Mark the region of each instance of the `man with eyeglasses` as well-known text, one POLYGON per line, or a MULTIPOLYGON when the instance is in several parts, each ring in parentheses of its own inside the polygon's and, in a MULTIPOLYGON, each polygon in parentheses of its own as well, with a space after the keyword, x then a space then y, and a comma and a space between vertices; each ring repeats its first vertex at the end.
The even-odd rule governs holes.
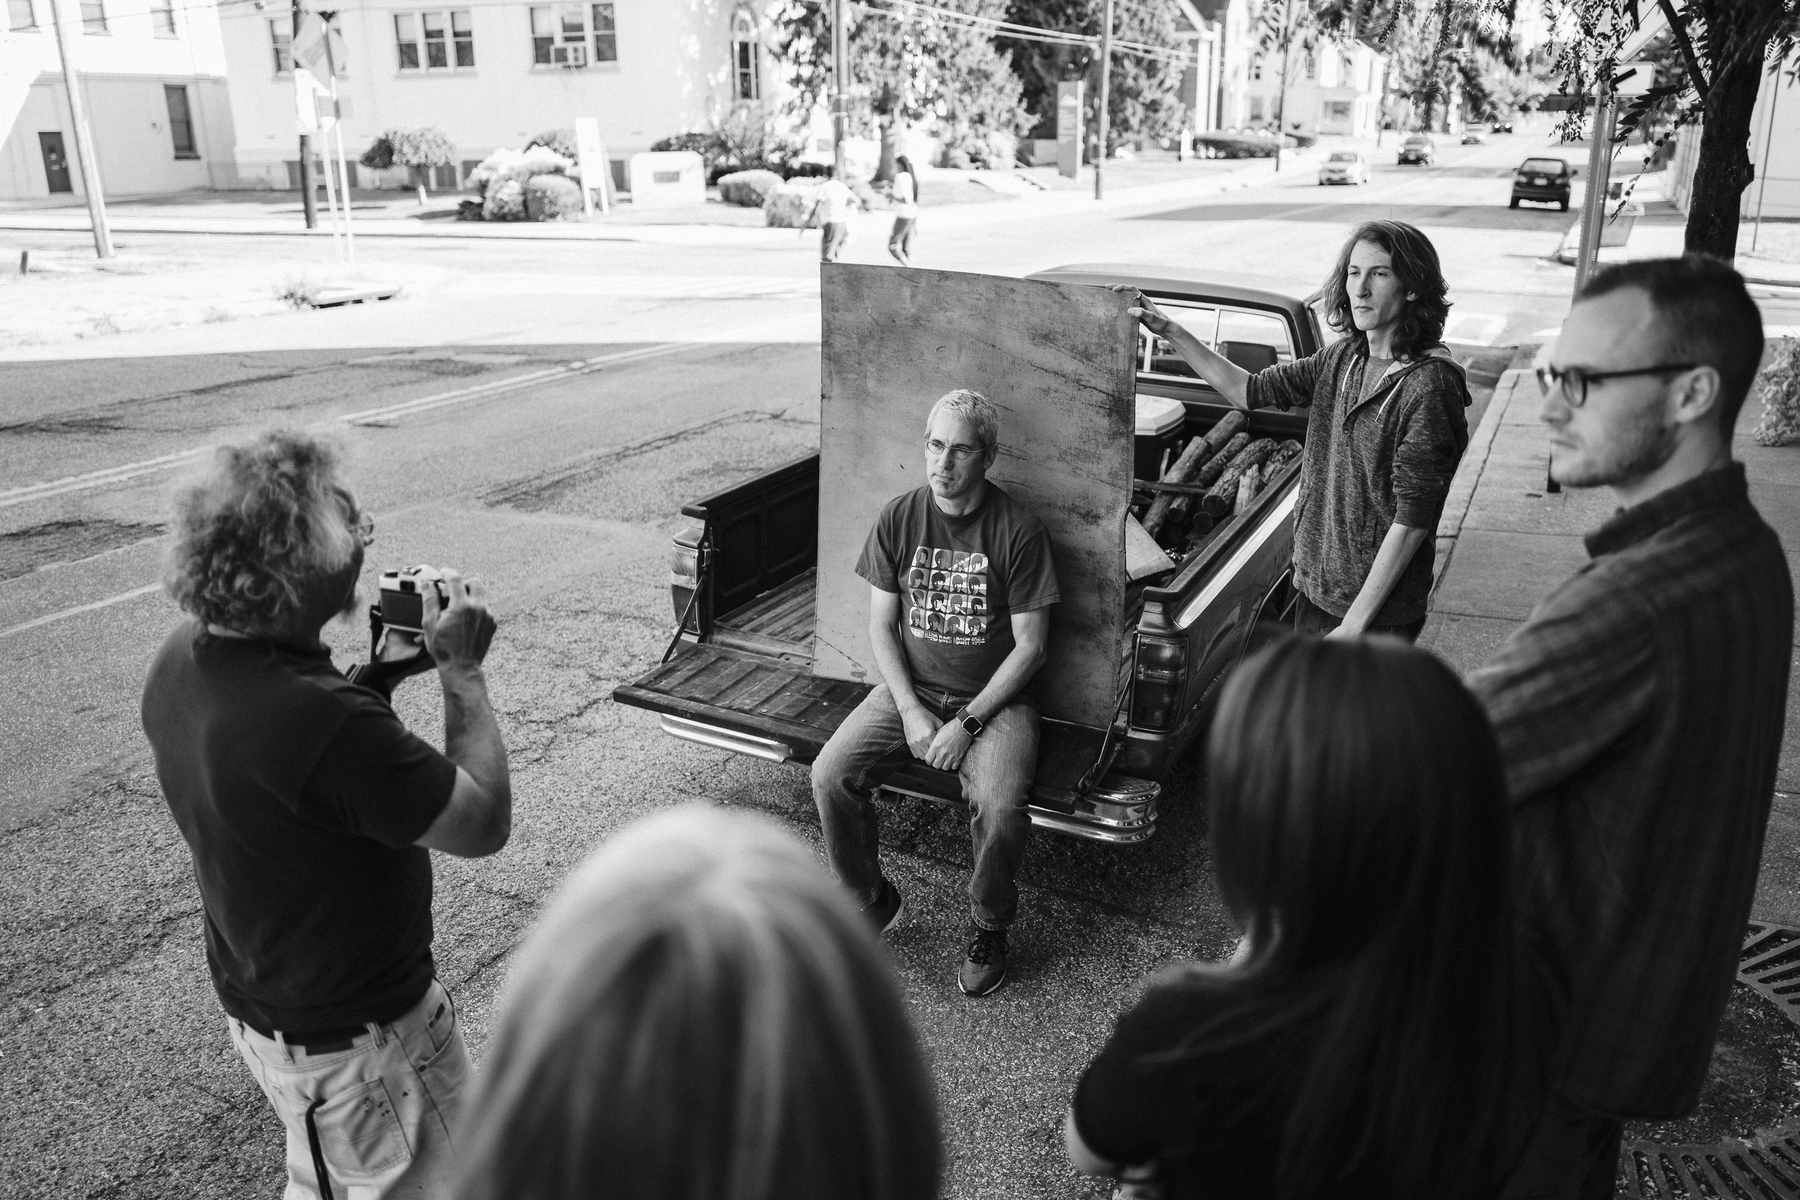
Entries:
POLYGON ((1565 974, 1570 998, 1550 1067, 1554 1092, 1506 1198, 1612 1197, 1623 1121, 1686 1116, 1698 1100, 1750 913, 1783 733, 1793 629, 1793 594, 1783 546, 1750 502, 1744 466, 1731 458, 1732 430, 1764 350, 1761 318, 1738 273, 1717 259, 1690 256, 1609 266, 1583 287, 1544 370, 1541 418, 1549 430, 1551 476, 1566 487, 1608 487, 1621 509, 1584 539, 1591 561, 1549 595, 1470 682, 1494 723, 1514 804, 1517 902, 1565 974))
POLYGON ((337 449, 308 433, 274 432, 218 449, 208 472, 178 493, 164 584, 188 618, 169 634, 150 668, 141 714, 164 797, 191 851, 202 903, 208 964, 232 1040, 286 1128, 287 1197, 448 1197, 455 1179, 451 1140, 470 1066, 451 998, 435 977, 430 848, 468 858, 493 854, 509 840, 512 801, 506 753, 481 668, 494 628, 477 581, 444 571, 446 600, 426 589, 422 639, 388 630, 376 662, 340 674, 320 636, 327 622, 358 611, 358 580, 375 527, 345 483, 337 449), (445 697, 445 749, 442 753, 407 730, 388 701, 396 680, 436 667, 445 697))
POLYGON ((1045 661, 1050 609, 1059 599, 1048 534, 1038 518, 985 478, 998 453, 998 409, 980 393, 961 388, 940 398, 929 412, 924 439, 926 484, 887 503, 874 525, 855 570, 871 587, 870 637, 882 680, 837 729, 815 762, 811 778, 831 868, 882 933, 894 927, 904 911, 901 893, 881 872, 874 791, 913 758, 958 774, 969 813, 974 855, 966 949, 957 980, 965 995, 983 996, 1002 986, 1007 972, 1007 931, 1016 916, 1018 897, 1014 877, 1029 831, 1027 796, 1037 763, 1039 714, 1023 690, 1045 661))

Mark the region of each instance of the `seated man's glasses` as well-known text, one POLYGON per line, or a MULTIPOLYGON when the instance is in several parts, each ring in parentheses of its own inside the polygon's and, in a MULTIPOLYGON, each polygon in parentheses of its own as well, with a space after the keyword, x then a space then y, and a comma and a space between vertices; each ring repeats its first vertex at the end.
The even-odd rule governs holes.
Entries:
POLYGON ((947 444, 935 439, 928 439, 925 444, 928 454, 935 456, 948 456, 951 463, 958 463, 971 456, 982 453, 988 447, 978 446, 973 447, 960 444, 947 444))
POLYGON ((1693 369, 1702 364, 1688 363, 1673 363, 1640 368, 1610 371, 1589 371, 1576 367, 1561 369, 1548 365, 1538 367, 1535 373, 1541 388, 1546 395, 1559 388, 1564 399, 1571 407, 1580 407, 1587 401, 1589 385, 1615 379, 1672 373, 1693 369))

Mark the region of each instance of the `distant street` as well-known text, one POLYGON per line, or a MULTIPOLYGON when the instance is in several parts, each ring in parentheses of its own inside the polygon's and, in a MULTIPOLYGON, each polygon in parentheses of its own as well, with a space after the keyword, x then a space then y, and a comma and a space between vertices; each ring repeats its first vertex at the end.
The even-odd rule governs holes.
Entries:
MULTIPOLYGON (((672 630, 666 563, 681 504, 816 448, 819 398, 817 232, 751 230, 631 243, 365 239, 357 249, 371 278, 387 267, 429 280, 386 303, 0 351, 0 721, 7 733, 0 820, 0 1196, 275 1196, 281 1169, 280 1127, 231 1050, 207 976, 189 858, 160 799, 136 713, 145 664, 177 615, 156 587, 170 484, 218 440, 275 422, 328 426, 352 449, 361 500, 379 523, 367 573, 429 560, 489 580, 501 628, 490 658, 491 688, 513 756, 517 816, 512 844, 493 860, 436 859, 438 970, 459 999, 478 1058, 508 953, 549 891, 594 842, 649 809, 702 800, 767 810, 816 843, 819 834, 804 773, 666 739, 649 713, 614 706, 609 692, 659 659, 672 630)), ((1104 1195, 1066 1166, 1056 1128, 1077 1071, 1138 979, 1174 956, 1217 953, 1229 936, 1212 889, 1191 771, 1170 781, 1162 830, 1149 845, 1121 850, 1035 834, 1021 877, 1025 896, 1011 983, 990 999, 971 1003, 954 988, 969 850, 959 813, 912 801, 891 808, 883 834, 911 914, 891 945, 938 1073, 953 1197, 1104 1195)), ((1573 270, 1549 259, 1574 214, 1506 207, 1510 169, 1544 143, 1522 135, 1465 148, 1443 138, 1436 167, 1396 167, 1386 145, 1365 188, 1318 188, 1310 161, 1254 186, 1176 204, 1121 201, 1098 212, 1033 215, 1021 201, 923 216, 914 263, 920 267, 1019 274, 1077 261, 1250 273, 1301 296, 1315 290, 1353 223, 1382 216, 1416 223, 1434 238, 1454 289, 1450 341, 1484 369, 1552 336, 1567 310, 1573 270)), ((133 253, 326 262, 328 246, 296 238, 131 234, 120 240, 133 253)), ((428 678, 402 688, 400 713, 434 741, 441 736, 441 701, 428 678)), ((887 262, 879 221, 858 224, 846 260, 887 262)), ((340 664, 367 654, 366 628, 335 628, 340 664)), ((77 234, 6 234, 7 245, 76 246, 77 234)), ((1770 323, 1800 323, 1800 302, 1765 300, 1770 323)))

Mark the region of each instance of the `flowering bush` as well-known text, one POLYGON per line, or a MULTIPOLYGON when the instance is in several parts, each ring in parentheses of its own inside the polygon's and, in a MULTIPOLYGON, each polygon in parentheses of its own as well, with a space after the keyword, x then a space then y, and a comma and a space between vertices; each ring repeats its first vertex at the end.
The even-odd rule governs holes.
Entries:
POLYGON ((533 177, 523 184, 523 196, 527 219, 534 221, 552 221, 572 216, 580 217, 584 212, 581 188, 572 180, 562 175, 546 174, 533 177))
POLYGON ((805 181, 793 180, 774 187, 768 192, 763 205, 766 225, 785 228, 803 228, 817 200, 818 188, 822 180, 805 181))
POLYGON ((762 207, 770 191, 781 184, 781 176, 769 170, 747 170, 724 175, 717 181, 721 199, 730 204, 747 207, 762 207))
POLYGON ((1771 353, 1769 361, 1758 376, 1760 397, 1765 407, 1753 433, 1754 440, 1762 446, 1780 446, 1800 441, 1800 339, 1790 337, 1782 340, 1771 353))
POLYGON ((493 183, 485 189, 482 212, 483 219, 489 221, 519 221, 528 219, 523 183, 514 178, 505 178, 493 183))

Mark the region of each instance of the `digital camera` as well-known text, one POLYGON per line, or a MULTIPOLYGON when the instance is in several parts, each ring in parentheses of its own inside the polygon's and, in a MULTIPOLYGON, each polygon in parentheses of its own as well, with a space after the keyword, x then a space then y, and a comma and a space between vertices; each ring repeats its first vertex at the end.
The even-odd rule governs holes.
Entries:
POLYGON ((423 633, 424 593, 427 588, 435 588, 441 608, 448 605, 448 596, 440 572, 429 564, 382 573, 379 580, 379 616, 387 629, 423 633))

